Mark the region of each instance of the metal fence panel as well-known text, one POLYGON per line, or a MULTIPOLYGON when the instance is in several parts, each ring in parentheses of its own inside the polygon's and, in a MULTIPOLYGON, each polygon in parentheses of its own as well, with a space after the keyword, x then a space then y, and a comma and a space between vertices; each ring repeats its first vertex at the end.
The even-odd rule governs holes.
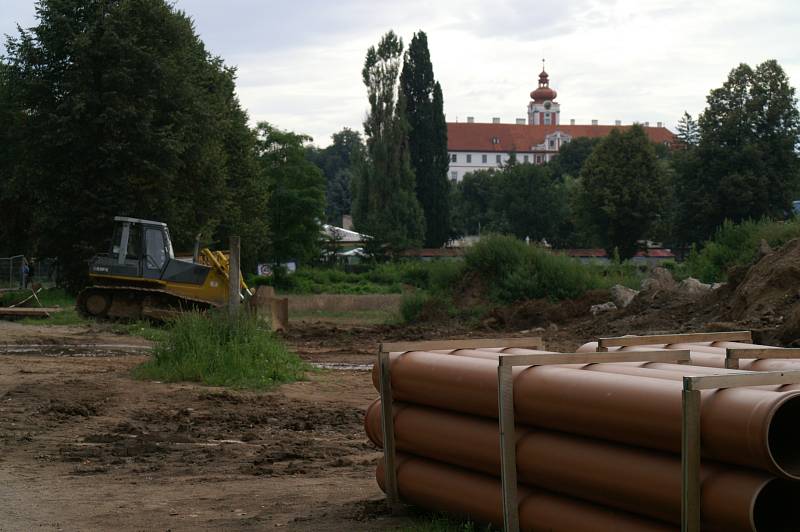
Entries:
POLYGON ((0 258, 0 288, 19 288, 24 285, 23 274, 23 261, 24 257, 21 255, 16 255, 18 256, 0 258))

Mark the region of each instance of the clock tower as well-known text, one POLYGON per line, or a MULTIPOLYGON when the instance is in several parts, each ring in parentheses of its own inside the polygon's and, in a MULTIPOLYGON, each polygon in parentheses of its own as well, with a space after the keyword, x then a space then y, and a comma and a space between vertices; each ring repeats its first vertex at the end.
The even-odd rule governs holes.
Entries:
POLYGON ((558 125, 560 122, 560 104, 554 101, 558 93, 549 87, 549 77, 544 68, 544 58, 542 71, 539 75, 539 81, 538 88, 531 92, 530 96, 532 100, 528 105, 528 125, 558 125))

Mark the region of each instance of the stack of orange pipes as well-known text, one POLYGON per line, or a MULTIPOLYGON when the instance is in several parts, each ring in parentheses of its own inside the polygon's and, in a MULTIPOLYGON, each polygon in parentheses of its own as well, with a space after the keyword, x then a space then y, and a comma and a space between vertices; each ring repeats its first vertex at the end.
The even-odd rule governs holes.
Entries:
MULTIPOLYGON (((520 521, 523 530, 572 531, 678 530, 681 516, 681 376, 737 371, 673 364, 615 363, 514 368, 517 467, 520 485, 518 497, 520 521)), ((414 504, 502 525, 499 437, 497 423, 497 355, 544 353, 525 349, 482 349, 445 352, 409 352, 390 355, 396 446, 400 454, 396 465, 400 498, 414 504)), ((791 505, 800 495, 800 392, 761 387, 703 391, 701 409, 703 452, 701 511, 704 531, 775 531, 800 529, 791 505)), ((370 441, 382 447, 379 400, 366 411, 365 428, 370 441)), ((707 351, 720 346, 704 346, 706 351, 691 348, 693 363, 696 352, 724 358, 724 354, 707 351)), ((383 489, 383 464, 377 470, 378 481, 383 489)), ((378 389, 378 374, 373 371, 373 381, 378 389)), ((588 343, 582 350, 595 350, 588 343)))

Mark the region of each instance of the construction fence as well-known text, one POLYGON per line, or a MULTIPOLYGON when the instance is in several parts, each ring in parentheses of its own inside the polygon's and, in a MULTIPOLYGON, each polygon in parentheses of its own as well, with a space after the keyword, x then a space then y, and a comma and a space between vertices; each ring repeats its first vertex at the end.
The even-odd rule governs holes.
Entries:
MULTIPOLYGON (((26 279, 24 270, 25 258, 22 254, 9 257, 0 257, 0 289, 9 289, 24 288, 26 279)), ((54 284, 57 279, 57 271, 55 259, 41 259, 28 262, 28 279, 29 283, 35 282, 45 284, 54 284)))

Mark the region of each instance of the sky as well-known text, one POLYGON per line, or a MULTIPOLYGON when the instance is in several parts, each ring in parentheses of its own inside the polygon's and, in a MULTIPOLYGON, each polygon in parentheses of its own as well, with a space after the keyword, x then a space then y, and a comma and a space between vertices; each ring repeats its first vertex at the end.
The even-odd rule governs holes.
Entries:
MULTIPOLYGON (((345 127, 360 130, 368 107, 361 71, 366 50, 391 28, 408 43, 416 30, 426 31, 435 75, 442 85, 447 120, 487 122, 498 116, 505 124, 526 116, 526 108, 545 57, 551 85, 558 93, 562 122, 613 124, 615 120, 662 123, 673 130, 685 110, 694 116, 703 111, 709 91, 722 85, 731 69, 743 62, 752 65, 775 58, 786 71, 793 86, 800 87, 800 4, 799 0, 726 1, 566 0, 559 2, 451 0, 300 0, 293 2, 270 0, 171 0, 195 21, 196 29, 210 51, 238 70, 237 93, 252 122, 267 121, 278 127, 310 135, 318 146, 327 146, 333 133, 345 127)), ((16 34, 16 23, 26 28, 35 24, 34 0, 0 0, 0 34, 16 34)))

